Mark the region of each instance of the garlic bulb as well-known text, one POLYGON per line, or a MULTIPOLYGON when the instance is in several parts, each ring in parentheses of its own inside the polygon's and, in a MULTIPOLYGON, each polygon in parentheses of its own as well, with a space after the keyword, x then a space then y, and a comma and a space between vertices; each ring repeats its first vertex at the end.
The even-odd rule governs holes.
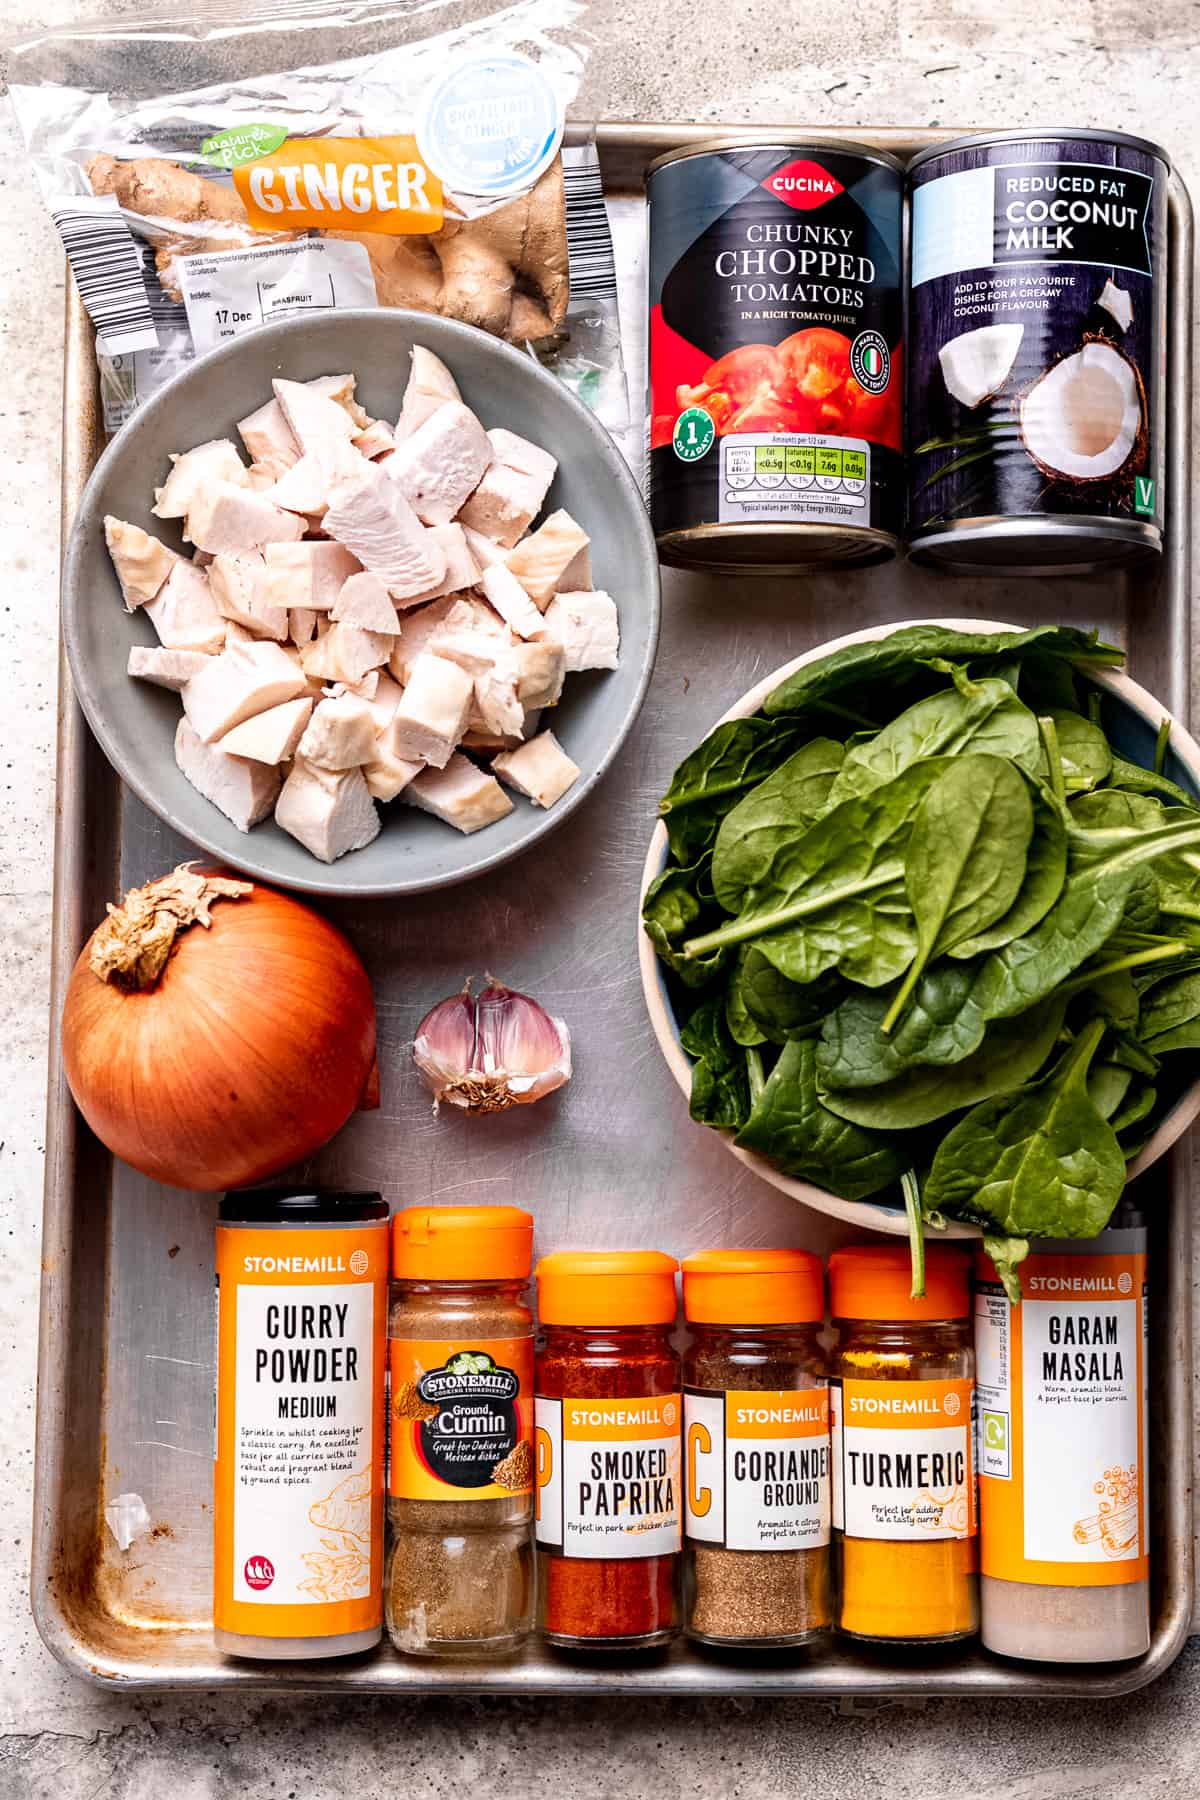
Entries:
POLYGON ((548 1014, 538 1002, 487 977, 488 985, 476 1000, 471 994, 469 980, 460 993, 438 1003, 420 1024, 413 1045, 414 1062, 434 1096, 435 1113, 442 1101, 476 1113, 496 1112, 517 1104, 530 1104, 567 1083, 572 1073, 570 1035, 565 1022, 548 1014))

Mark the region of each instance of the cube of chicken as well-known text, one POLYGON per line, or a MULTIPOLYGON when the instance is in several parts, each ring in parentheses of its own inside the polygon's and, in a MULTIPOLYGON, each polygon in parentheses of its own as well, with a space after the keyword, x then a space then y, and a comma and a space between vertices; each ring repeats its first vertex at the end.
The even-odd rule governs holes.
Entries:
POLYGON ((367 697, 377 735, 382 735, 390 724, 398 708, 402 695, 402 688, 385 670, 379 670, 373 695, 367 697))
POLYGON ((175 563, 182 560, 177 554, 141 528, 108 514, 104 521, 106 542, 121 588, 127 611, 131 612, 155 598, 166 582, 175 563))
POLYGON ((401 756, 395 750, 395 729, 390 725, 377 736, 373 760, 365 766, 363 772, 373 798, 386 802, 393 799, 420 773, 424 764, 401 756))
POLYGON ((374 460, 394 450, 395 446, 395 439, 392 427, 382 420, 372 420, 351 440, 356 450, 369 460, 374 460))
POLYGON ((392 723, 396 755, 408 760, 419 760, 437 769, 446 766, 465 730, 474 693, 472 677, 454 663, 427 651, 416 658, 392 723))
POLYGON ((299 646, 311 642, 316 632, 317 613, 312 609, 304 607, 291 607, 288 612, 289 624, 288 634, 293 644, 299 646))
POLYGON ((518 669, 514 652, 507 652, 504 659, 474 676, 474 698, 468 722, 470 728, 502 738, 520 737, 524 726, 525 710, 518 693, 518 669))
POLYGON ((314 701, 308 697, 301 697, 275 706, 244 721, 218 741, 221 751, 276 766, 291 759, 296 750, 313 710, 314 701))
POLYGON ((336 698, 348 693, 359 699, 370 702, 374 698, 382 672, 381 668, 374 668, 366 673, 361 679, 353 683, 339 682, 333 683, 324 690, 324 698, 336 698))
POLYGON ((400 627, 396 608, 383 581, 376 575, 363 571, 349 577, 343 585, 332 609, 331 617, 336 621, 347 621, 369 631, 396 635, 400 627))
POLYGON ((279 472, 299 460, 302 453, 300 445, 291 430, 278 400, 273 398, 238 423, 237 429, 250 456, 257 463, 266 463, 278 467, 279 472))
POLYGON ((506 566, 495 565, 483 570, 480 584, 490 604, 517 636, 528 639, 536 635, 542 629, 542 615, 521 584, 506 566))
POLYGON ((591 591, 593 587, 593 579, 589 551, 585 545, 577 554, 563 571, 556 584, 555 592, 570 592, 591 591))
POLYGON ((210 655, 190 650, 181 650, 134 645, 130 647, 127 668, 127 674, 177 692, 212 659, 210 655))
POLYGON ((370 417, 355 397, 356 376, 352 373, 316 377, 304 384, 334 402, 345 411, 357 431, 364 429, 370 422, 370 417))
POLYGON ((293 764, 275 807, 275 821, 322 861, 330 864, 346 853, 362 848, 379 836, 380 820, 361 769, 354 768, 334 774, 312 768, 299 758, 293 764))
POLYGON ((361 682, 370 671, 387 663, 396 641, 394 636, 367 631, 349 622, 333 623, 325 633, 301 649, 301 662, 307 674, 332 682, 351 684, 361 682))
POLYGON ((396 431, 397 441, 407 438, 439 408, 447 403, 461 400, 460 392, 450 370, 436 355, 422 346, 414 345, 411 357, 411 370, 396 431))
POLYGON ((525 474, 494 462, 486 471, 475 490, 458 512, 458 523, 508 548, 515 546, 540 509, 545 495, 546 487, 540 476, 525 474))
POLYGON ((443 578, 433 591, 416 596, 404 603, 409 606, 422 604, 428 600, 465 591, 479 582, 481 568, 466 542, 466 532, 456 523, 430 528, 430 536, 438 542, 446 557, 446 570, 443 578))
POLYGON ((494 459, 498 463, 523 475, 535 477, 543 483, 539 507, 552 483, 558 467, 556 458, 536 444, 504 428, 495 428, 488 431, 494 459))
POLYGON ((224 439, 207 442, 170 458, 172 468, 163 486, 155 490, 154 516, 166 519, 184 518, 203 486, 215 481, 227 481, 244 486, 250 485, 250 475, 232 442, 224 439))
POLYGON ((336 698, 323 699, 314 710, 298 746, 298 755, 309 764, 332 770, 341 770, 359 766, 374 760, 376 747, 375 723, 367 703, 349 693, 336 698))
POLYGON ((614 669, 618 667, 619 623, 616 605, 607 591, 558 593, 547 607, 543 619, 544 636, 562 643, 565 653, 565 667, 568 674, 591 669, 614 669))
POLYGON ((313 385, 277 378, 271 384, 292 433, 305 454, 312 456, 330 482, 351 469, 359 459, 350 441, 360 427, 343 406, 313 385))
POLYGON ((323 516, 328 504, 329 478, 316 456, 306 452, 298 461, 287 468, 272 485, 263 490, 265 496, 275 505, 287 511, 307 516, 323 516))
POLYGON ((216 556, 208 571, 209 589, 222 617, 234 622, 254 636, 284 642, 289 634, 288 608, 273 603, 267 591, 265 562, 260 554, 237 556, 222 552, 216 556))
POLYGON ((201 549, 212 553, 253 551, 273 542, 297 541, 303 536, 304 520, 278 508, 262 494, 226 481, 216 481, 206 485, 198 492, 186 519, 185 538, 201 549))
POLYGON ((553 806, 569 789, 579 777, 581 770, 564 751, 552 732, 548 728, 517 749, 500 753, 493 760, 492 767, 496 774, 510 786, 529 797, 536 805, 545 808, 553 806))
POLYGON ((479 483, 493 456, 488 436, 474 413, 459 401, 448 401, 397 446, 396 453, 386 464, 387 474, 399 485, 421 520, 430 527, 449 523, 479 483))
POLYGON ((431 814, 467 835, 497 821, 513 811, 513 804, 494 777, 479 768, 465 756, 455 754, 443 770, 425 769, 402 791, 405 802, 431 814))
POLYGON ((537 530, 519 542, 508 558, 507 571, 518 580, 541 611, 545 611, 563 575, 580 554, 587 551, 589 537, 567 512, 561 509, 549 516, 537 530))
POLYGON ((176 558, 167 580, 156 598, 144 604, 144 613, 151 621, 163 646, 170 650, 199 652, 212 657, 220 653, 226 642, 226 622, 216 607, 205 570, 181 558, 176 558))
POLYGON ((464 538, 469 552, 480 570, 499 564, 506 564, 511 551, 493 539, 474 529, 463 525, 464 538))
POLYGON ((518 697, 528 712, 555 705, 561 696, 566 670, 565 651, 557 640, 546 637, 518 645, 516 652, 518 667, 518 697))
POLYGON ((303 673, 277 643, 248 640, 239 640, 208 663, 183 689, 184 709, 199 739, 210 744, 221 738, 244 720, 306 693, 306 685, 303 673))
POLYGON ((361 477, 337 485, 323 524, 330 537, 345 545, 366 568, 380 577, 396 600, 417 595, 437 585, 445 575, 446 561, 444 553, 422 524, 397 484, 389 478, 383 465, 364 463, 361 477))
POLYGON ((272 604, 324 613, 330 612, 344 584, 352 574, 361 572, 361 563, 344 545, 330 541, 269 544, 264 552, 267 570, 266 598, 272 604))
POLYGON ((276 768, 226 752, 201 740, 185 716, 178 723, 175 739, 175 759, 182 773, 200 793, 230 819, 240 831, 247 832, 270 813, 280 792, 280 775, 276 768))

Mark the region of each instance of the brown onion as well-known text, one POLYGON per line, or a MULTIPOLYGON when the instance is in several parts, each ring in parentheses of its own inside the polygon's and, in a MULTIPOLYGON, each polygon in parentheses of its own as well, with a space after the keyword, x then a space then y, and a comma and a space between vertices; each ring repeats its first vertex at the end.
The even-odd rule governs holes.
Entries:
POLYGON ((335 1134, 369 1091, 376 1049, 375 1007, 366 970, 342 933, 309 908, 265 886, 228 879, 186 865, 127 896, 86 944, 69 982, 62 1022, 62 1058, 71 1093, 95 1135, 121 1159, 160 1182, 211 1192, 261 1181, 309 1155, 335 1134))

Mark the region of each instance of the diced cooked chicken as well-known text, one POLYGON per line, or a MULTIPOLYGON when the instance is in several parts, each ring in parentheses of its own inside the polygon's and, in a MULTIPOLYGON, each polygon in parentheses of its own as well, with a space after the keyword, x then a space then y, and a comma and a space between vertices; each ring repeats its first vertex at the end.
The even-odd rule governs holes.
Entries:
POLYGON ((474 676, 474 699, 468 721, 469 727, 503 738, 520 737, 524 726, 525 711, 518 694, 518 670, 514 654, 510 652, 491 667, 474 676))
POLYGON ((162 487, 155 490, 155 503, 151 510, 159 518, 178 519, 186 516, 203 486, 215 481, 228 481, 238 485, 250 485, 250 472, 243 463, 235 446, 228 440, 213 440, 184 453, 171 456, 171 471, 162 487))
POLYGON ((362 570, 358 559, 342 544, 325 540, 268 545, 264 553, 267 570, 266 596, 271 604, 304 609, 323 614, 330 612, 347 579, 362 570))
POLYGON ((554 805, 578 779, 581 772, 577 764, 565 753, 552 732, 548 728, 517 749, 500 753, 493 760, 492 767, 496 774, 511 787, 524 794, 540 807, 548 808, 554 805))
POLYGON ((500 734, 469 726, 460 743, 460 750, 473 751, 485 756, 490 756, 498 751, 517 748, 524 740, 524 734, 500 734))
POLYGON ((395 600, 402 601, 438 585, 445 574, 446 558, 439 544, 423 526, 398 485, 390 479, 382 465, 366 463, 359 479, 338 485, 323 523, 330 536, 345 545, 359 560, 363 566, 383 580, 395 600))
POLYGON ((444 525, 451 521, 481 480, 493 457, 489 438, 474 413, 460 402, 450 400, 400 443, 385 467, 388 475, 399 485, 421 520, 429 526, 444 525))
POLYGON ((385 670, 375 671, 377 678, 373 694, 368 699, 377 734, 382 734, 390 724, 398 708, 402 694, 402 688, 385 670))
POLYGON ((408 437, 440 407, 461 398, 460 392, 450 371, 437 355, 417 344, 412 351, 411 370, 395 435, 398 441, 408 437))
POLYGON ((184 710, 199 738, 206 743, 214 743, 246 719, 306 693, 305 676, 283 649, 273 642, 239 639, 192 678, 183 689, 184 710))
POLYGON ((556 584, 555 592, 569 592, 592 591, 593 581, 589 550, 586 544, 565 568, 556 584))
POLYGON ((400 615, 400 630, 389 658, 388 667, 391 676, 402 686, 409 678, 412 665, 420 654, 429 647, 434 637, 444 628, 451 613, 459 603, 451 597, 444 597, 412 611, 402 611, 400 615))
POLYGON ((150 619, 162 645, 169 650, 194 651, 215 657, 225 647, 226 623, 212 598, 207 571, 179 557, 173 561, 170 573, 158 596, 144 605, 145 616, 150 619))
POLYGON ((391 728, 395 733, 395 754, 407 760, 418 760, 440 769, 447 764, 466 728, 474 692, 472 677, 457 665, 426 650, 414 662, 391 728))
POLYGON ((272 451, 262 458, 252 462, 247 472, 249 486, 257 491, 269 491, 295 464, 298 459, 294 456, 289 458, 280 453, 272 451))
POLYGON ((289 637, 296 646, 307 644, 314 638, 318 614, 313 609, 305 607, 290 607, 288 612, 289 622, 289 637))
POLYGON ((240 831, 246 832, 270 814, 280 792, 280 776, 276 768, 226 752, 215 745, 202 742, 185 715, 179 720, 175 740, 175 759, 182 773, 200 793, 226 815, 240 831))
POLYGON ((272 503, 284 510, 306 516, 322 516, 327 509, 329 480, 317 457, 306 452, 298 461, 287 468, 273 485, 263 490, 272 503))
POLYGON ((446 569, 443 579, 432 592, 414 597, 407 605, 422 604, 428 600, 466 591, 479 583, 481 569, 467 544, 464 529, 456 523, 430 528, 430 536, 437 540, 446 557, 446 569))
POLYGON ((547 638, 558 640, 564 647, 566 673, 576 673, 591 669, 614 669, 618 667, 619 625, 617 609, 610 595, 601 589, 596 591, 559 593, 549 604, 543 617, 543 629, 547 638))
POLYGON ((392 427, 383 420, 371 420, 352 440, 355 449, 369 460, 373 460, 395 450, 395 439, 392 427))
POLYGON ((506 564, 511 551, 496 541, 471 527, 463 526, 464 537, 467 547, 480 570, 499 564, 506 564))
POLYGON ((127 668, 127 674, 177 692, 213 658, 202 652, 135 645, 130 647, 127 668))
POLYGON ((237 429, 253 462, 277 465, 280 472, 300 459, 301 447, 292 432, 278 400, 271 399, 238 423, 237 429))
POLYGON ((331 617, 336 621, 347 621, 369 631, 395 635, 400 629, 396 608, 388 593, 387 587, 379 577, 366 571, 349 576, 344 584, 332 609, 331 617))
POLYGON ((154 599, 166 582, 175 563, 181 560, 176 553, 138 526, 109 515, 104 520, 106 542, 121 588, 127 611, 132 611, 154 599))
POLYGON ((374 668, 365 674, 359 681, 351 683, 337 682, 330 685, 325 691, 325 698, 336 698, 343 694, 348 693, 361 700, 372 701, 375 695, 383 671, 379 668, 374 668))
POLYGON ((393 725, 389 725, 377 736, 373 758, 363 769, 371 796, 385 802, 394 799, 422 770, 424 764, 401 756, 395 750, 396 733, 393 725))
POLYGON ((208 572, 210 592, 221 615, 255 636, 284 642, 289 634, 289 615, 286 607, 274 604, 268 594, 265 563, 261 555, 237 556, 221 553, 214 560, 208 572))
POLYGON ((376 745, 375 724, 367 702, 347 693, 337 698, 323 699, 314 710, 299 745, 298 754, 306 762, 326 769, 341 770, 359 766, 374 760, 376 745))
POLYGON ((508 559, 507 570, 518 580, 541 611, 545 611, 564 572, 581 553, 586 551, 590 541, 588 536, 566 511, 560 509, 549 516, 537 530, 517 544, 508 559))
POLYGON ((276 377, 271 384, 292 434, 304 453, 312 455, 332 472, 338 464, 345 464, 344 450, 351 449, 350 440, 361 428, 344 407, 315 385, 276 377))
POLYGON ((348 622, 333 624, 312 643, 302 647, 301 660, 307 674, 332 682, 339 682, 352 685, 360 682, 373 669, 383 666, 388 660, 396 640, 393 636, 366 631, 348 622))
POLYGON ((336 403, 346 412, 358 432, 370 425, 370 416, 355 398, 356 377, 352 372, 338 375, 327 375, 314 378, 305 384, 336 403))
POLYGON ((490 604, 515 634, 523 638, 532 638, 542 628, 542 615, 521 584, 506 566, 496 565, 483 570, 480 584, 490 604))
POLYGON ((380 820, 361 769, 354 768, 334 774, 312 768, 301 759, 295 760, 274 808, 276 823, 303 844, 314 855, 328 864, 353 850, 365 847, 379 834, 380 820))
POLYGON ((460 524, 508 548, 515 546, 541 508, 545 489, 540 477, 519 472, 494 461, 457 515, 460 524))
POLYGON ((221 480, 202 487, 187 515, 185 538, 200 548, 213 554, 247 552, 262 548, 269 543, 299 540, 303 536, 304 520, 277 507, 261 493, 221 480))
POLYGON ((528 712, 555 705, 561 696, 566 670, 565 652, 562 645, 555 639, 547 637, 520 644, 516 650, 518 669, 518 696, 528 712))
POLYGON ((504 428, 495 428, 488 431, 494 459, 498 463, 523 475, 535 477, 543 483, 539 508, 554 479, 558 465, 554 457, 536 444, 504 428))
POLYGON ((302 697, 281 704, 247 719, 218 741, 223 751, 273 765, 290 760, 295 753, 313 710, 314 702, 310 697, 302 697))
POLYGON ((512 812, 513 804, 494 777, 480 769, 465 756, 455 754, 443 769, 425 769, 404 788, 402 796, 405 802, 431 814, 467 835, 479 830, 512 812))

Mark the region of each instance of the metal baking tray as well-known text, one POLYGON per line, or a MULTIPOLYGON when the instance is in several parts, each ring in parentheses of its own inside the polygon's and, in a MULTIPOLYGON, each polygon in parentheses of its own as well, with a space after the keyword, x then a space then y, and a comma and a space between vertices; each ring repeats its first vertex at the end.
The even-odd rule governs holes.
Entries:
MULTIPOLYGON (((1187 193, 1174 181, 1170 201, 1169 529, 1162 567, 1056 582, 938 577, 903 565, 741 582, 668 571, 658 669, 638 725, 594 800, 537 852, 484 880, 423 899, 329 907, 363 954, 378 993, 383 1109, 359 1116, 303 1173, 333 1185, 381 1188, 392 1203, 490 1201, 528 1204, 537 1219, 537 1245, 657 1246, 682 1255, 704 1245, 798 1243, 824 1253, 853 1233, 782 1196, 735 1163, 715 1135, 693 1123, 650 1034, 639 985, 635 938, 639 874, 659 798, 674 766, 739 692, 805 647, 874 621, 952 612, 1034 623, 1053 616, 1093 627, 1130 647, 1132 673, 1187 721, 1190 619, 1189 581, 1191 224, 1187 193), (484 968, 538 995, 574 1026, 577 1076, 563 1101, 482 1121, 445 1114, 435 1122, 406 1047, 426 1006, 484 968)), ((190 851, 124 790, 91 738, 63 673, 60 700, 50 1068, 32 1597, 41 1636, 69 1670, 111 1687, 362 1692, 773 1694, 840 1696, 1115 1695, 1162 1674, 1183 1646, 1192 1603, 1190 1245, 1190 1155, 1184 1147, 1137 1183, 1153 1225, 1153 1646, 1142 1660, 1113 1668, 1009 1666, 982 1653, 875 1661, 837 1641, 804 1660, 725 1661, 678 1646, 662 1660, 624 1669, 561 1659, 537 1644, 512 1664, 436 1665, 380 1651, 352 1662, 268 1665, 224 1660, 214 1650, 210 1618, 213 1198, 162 1189, 111 1159, 80 1123, 61 1074, 56 1028, 71 964, 109 899, 171 867, 190 851), (154 1528, 122 1554, 104 1522, 105 1504, 127 1491, 144 1497, 154 1528)), ((659 152, 713 135, 716 127, 616 124, 598 128, 621 277, 621 305, 635 420, 644 350, 644 166, 659 152)), ((64 529, 101 445, 89 326, 73 294, 68 308, 64 434, 64 529)), ((948 134, 889 131, 852 134, 905 154, 948 134)))

